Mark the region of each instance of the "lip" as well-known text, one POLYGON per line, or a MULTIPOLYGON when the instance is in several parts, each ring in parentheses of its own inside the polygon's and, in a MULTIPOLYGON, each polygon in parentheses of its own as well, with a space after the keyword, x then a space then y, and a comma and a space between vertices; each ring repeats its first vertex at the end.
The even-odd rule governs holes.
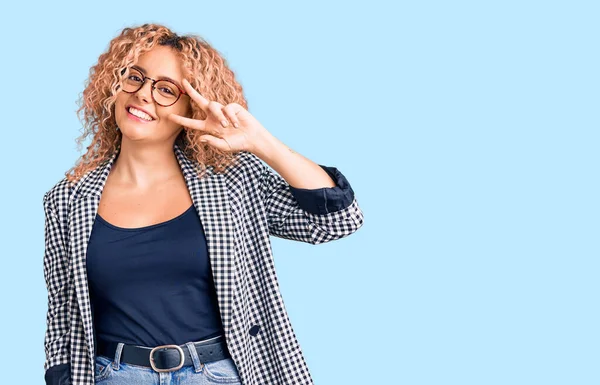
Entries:
MULTIPOLYGON (((154 119, 152 120, 156 120, 156 117, 155 117, 147 111, 140 107, 135 105, 130 104, 125 107, 125 108, 128 114, 133 116, 134 117, 136 116, 134 115, 133 115, 128 111, 130 107, 132 107, 144 112, 154 119)), ((145 120, 143 120, 141 121, 147 122, 149 122, 145 120)))

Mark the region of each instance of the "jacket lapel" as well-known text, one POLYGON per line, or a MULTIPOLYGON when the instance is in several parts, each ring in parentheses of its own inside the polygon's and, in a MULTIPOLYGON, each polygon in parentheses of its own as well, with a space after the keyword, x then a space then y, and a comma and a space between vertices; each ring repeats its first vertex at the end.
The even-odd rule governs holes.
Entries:
MULTIPOLYGON (((227 186, 223 175, 215 173, 212 166, 208 167, 204 176, 200 179, 197 174, 197 162, 189 160, 176 142, 174 149, 191 197, 202 224, 207 242, 208 251, 222 320, 226 336, 230 329, 230 325, 235 272, 234 267, 234 224, 231 212, 227 186)), ((83 323, 83 330, 90 357, 94 357, 94 343, 92 317, 87 278, 86 263, 87 247, 105 183, 118 153, 114 153, 96 168, 81 178, 75 187, 71 199, 68 219, 69 235, 69 247, 76 297, 83 323)))

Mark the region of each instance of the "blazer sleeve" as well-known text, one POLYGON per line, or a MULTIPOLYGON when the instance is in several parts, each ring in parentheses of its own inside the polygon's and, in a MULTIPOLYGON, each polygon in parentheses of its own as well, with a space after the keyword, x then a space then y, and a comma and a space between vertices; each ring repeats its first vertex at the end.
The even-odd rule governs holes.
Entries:
POLYGON ((43 263, 43 270, 48 296, 48 303, 46 321, 46 328, 44 340, 45 358, 44 368, 45 372, 45 381, 47 385, 61 385, 70 384, 70 313, 68 300, 69 292, 69 265, 65 245, 65 238, 56 209, 47 192, 43 200, 45 215, 45 247, 43 263))
POLYGON ((314 189, 303 189, 290 186, 285 179, 263 164, 263 171, 261 181, 262 194, 265 205, 269 234, 277 237, 304 242, 316 245, 345 237, 353 233, 362 226, 364 219, 363 214, 358 204, 353 190, 347 179, 337 168, 318 164, 335 182, 337 186, 314 189))

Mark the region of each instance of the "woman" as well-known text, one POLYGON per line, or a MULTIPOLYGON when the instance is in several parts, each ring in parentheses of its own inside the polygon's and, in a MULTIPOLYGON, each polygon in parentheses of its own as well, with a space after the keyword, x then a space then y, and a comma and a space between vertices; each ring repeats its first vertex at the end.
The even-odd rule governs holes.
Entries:
POLYGON ((146 24, 136 28, 125 28, 93 67, 80 105, 86 128, 79 142, 89 135, 93 138, 81 161, 44 195, 45 223, 44 274, 48 291, 45 374, 46 384, 184 384, 226 383, 237 384, 313 384, 279 291, 269 236, 317 244, 345 237, 363 226, 363 216, 348 181, 336 168, 316 164, 278 142, 248 111, 241 87, 219 53, 198 36, 179 36, 162 25, 146 24))

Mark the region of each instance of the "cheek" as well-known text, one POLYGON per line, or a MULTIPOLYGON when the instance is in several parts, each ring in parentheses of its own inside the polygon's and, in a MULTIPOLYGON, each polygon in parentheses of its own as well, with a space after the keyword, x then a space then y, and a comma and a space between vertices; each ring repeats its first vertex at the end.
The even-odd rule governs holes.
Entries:
POLYGON ((118 100, 116 101, 115 102, 114 108, 115 114, 115 118, 119 118, 123 116, 123 107, 121 103, 120 104, 118 100))
POLYGON ((115 100, 115 109, 116 113, 120 114, 123 113, 125 104, 125 96, 124 98, 121 92, 120 94, 118 94, 116 99, 115 100))
POLYGON ((179 115, 187 117, 191 117, 192 114, 191 107, 187 105, 181 108, 180 107, 179 115))
POLYGON ((183 102, 181 106, 178 106, 178 114, 182 116, 191 117, 192 113, 192 107, 189 102, 184 104, 183 105, 183 102))
POLYGON ((171 108, 163 115, 167 116, 167 115, 172 113, 181 116, 186 117, 190 117, 191 113, 190 109, 185 106, 179 106, 171 108))

